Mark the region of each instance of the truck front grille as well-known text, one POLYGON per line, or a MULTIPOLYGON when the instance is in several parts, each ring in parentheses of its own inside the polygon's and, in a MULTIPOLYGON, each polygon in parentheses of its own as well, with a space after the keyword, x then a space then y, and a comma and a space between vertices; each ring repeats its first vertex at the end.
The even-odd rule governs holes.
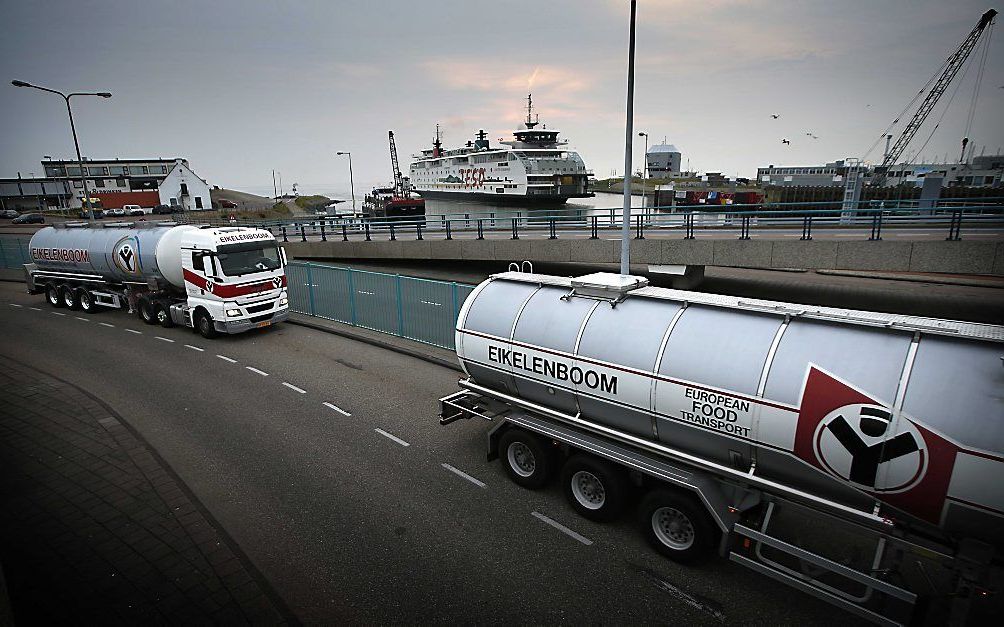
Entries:
POLYGON ((249 314, 253 314, 258 313, 271 309, 273 305, 270 301, 269 303, 260 304, 258 305, 248 306, 247 310, 249 314))

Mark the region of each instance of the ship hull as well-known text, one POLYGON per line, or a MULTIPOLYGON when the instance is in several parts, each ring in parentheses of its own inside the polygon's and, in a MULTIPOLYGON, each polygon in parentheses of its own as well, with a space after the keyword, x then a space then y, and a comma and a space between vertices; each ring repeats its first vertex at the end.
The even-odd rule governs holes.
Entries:
POLYGON ((507 206, 533 206, 556 205, 564 204, 571 198, 579 198, 590 197, 595 194, 590 193, 571 195, 531 195, 497 194, 474 192, 461 192, 422 190, 417 192, 424 198, 435 200, 465 201, 507 206))

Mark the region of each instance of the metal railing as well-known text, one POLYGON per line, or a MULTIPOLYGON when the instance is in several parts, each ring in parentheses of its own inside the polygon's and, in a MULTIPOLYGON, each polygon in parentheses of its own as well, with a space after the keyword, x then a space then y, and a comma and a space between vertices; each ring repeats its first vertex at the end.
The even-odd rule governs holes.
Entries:
POLYGON ((15 269, 20 270, 23 265, 30 262, 29 245, 30 239, 26 238, 8 238, 0 237, 0 268, 5 269, 15 269))
POLYGON ((470 285, 310 263, 293 261, 286 268, 291 311, 298 313, 336 321, 390 334, 444 348, 453 349, 457 316, 461 306, 475 287, 470 285))

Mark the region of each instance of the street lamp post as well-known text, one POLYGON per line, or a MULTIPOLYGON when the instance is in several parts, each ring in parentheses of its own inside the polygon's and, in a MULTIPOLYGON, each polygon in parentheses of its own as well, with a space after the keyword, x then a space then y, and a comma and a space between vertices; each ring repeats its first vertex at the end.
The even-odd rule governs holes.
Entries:
POLYGON ((84 191, 85 199, 89 220, 94 221, 94 213, 86 181, 86 176, 80 150, 71 108, 70 103, 70 98, 74 96, 96 96, 104 98, 109 98, 113 95, 108 92, 77 92, 66 94, 59 91, 39 86, 18 80, 14 80, 10 83, 16 87, 25 87, 32 88, 47 92, 56 94, 62 97, 65 102, 71 126, 71 130, 73 138, 84 191))
POLYGON ((649 135, 645 132, 639 132, 638 135, 645 137, 645 148, 643 168, 642 195, 642 207, 644 211, 646 204, 646 192, 647 170, 647 163, 648 143, 649 135))
POLYGON ((350 192, 352 197, 352 201, 353 215, 356 215, 356 201, 354 191, 353 172, 352 165, 351 152, 345 151, 340 151, 335 154, 339 156, 343 155, 347 155, 348 157, 350 173, 350 192))
POLYGON ((629 49, 627 85, 625 141, 625 157, 622 217, 620 275, 628 275, 630 268, 630 229, 631 199, 633 120, 635 54, 635 28, 637 0, 631 0, 630 12, 629 49))

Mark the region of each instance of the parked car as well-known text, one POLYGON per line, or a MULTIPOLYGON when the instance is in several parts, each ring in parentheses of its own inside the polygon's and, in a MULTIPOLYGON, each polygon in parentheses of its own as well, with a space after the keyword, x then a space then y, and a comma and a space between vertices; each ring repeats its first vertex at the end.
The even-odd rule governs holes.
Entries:
POLYGON ((170 206, 161 204, 153 208, 152 213, 158 215, 172 214, 172 209, 170 206))
POLYGON ((43 214, 33 213, 28 214, 24 214, 12 220, 12 224, 42 224, 45 222, 43 214))
POLYGON ((8 219, 17 218, 20 214, 15 210, 10 209, 0 212, 0 217, 8 219))
POLYGON ((141 216, 145 215, 144 210, 138 205, 126 205, 122 208, 126 213, 126 215, 133 216, 141 216))
POLYGON ((126 215, 125 209, 121 208, 110 208, 104 211, 104 215, 107 217, 121 217, 126 215))
POLYGON ((231 200, 221 199, 217 202, 220 208, 231 209, 237 208, 237 203, 231 200))
MULTIPOLYGON (((100 219, 104 218, 104 210, 95 208, 93 211, 95 219, 100 219)), ((88 211, 86 207, 80 210, 79 217, 82 219, 89 219, 88 211)))

